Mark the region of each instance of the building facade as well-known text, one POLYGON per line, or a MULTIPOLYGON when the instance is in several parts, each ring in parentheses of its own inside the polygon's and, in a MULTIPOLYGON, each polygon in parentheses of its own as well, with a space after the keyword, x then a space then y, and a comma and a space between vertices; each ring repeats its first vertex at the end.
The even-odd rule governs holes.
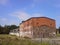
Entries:
POLYGON ((9 34, 12 35, 20 36, 19 35, 19 28, 11 30, 10 30, 9 34))
POLYGON ((39 38, 44 37, 42 38, 49 37, 53 37, 56 33, 56 24, 55 20, 47 17, 33 17, 25 21, 22 21, 22 24, 21 22, 19 27, 20 27, 19 31, 20 29, 20 35, 21 37, 25 37, 26 35, 26 37, 35 38, 39 38))

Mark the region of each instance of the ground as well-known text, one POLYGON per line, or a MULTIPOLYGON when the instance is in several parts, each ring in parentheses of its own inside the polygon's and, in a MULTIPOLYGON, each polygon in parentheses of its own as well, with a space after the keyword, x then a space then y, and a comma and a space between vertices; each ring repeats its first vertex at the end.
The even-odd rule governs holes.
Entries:
POLYGON ((34 39, 24 38, 16 37, 18 36, 6 35, 0 35, 0 45, 53 45, 51 44, 56 45, 60 45, 59 42, 60 44, 60 38, 40 38, 36 39, 38 38, 34 39))

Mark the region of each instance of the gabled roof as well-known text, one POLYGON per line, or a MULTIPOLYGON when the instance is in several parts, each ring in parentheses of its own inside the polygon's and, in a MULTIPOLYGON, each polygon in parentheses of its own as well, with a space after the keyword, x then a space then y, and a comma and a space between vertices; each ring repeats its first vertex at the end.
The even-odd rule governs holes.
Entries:
POLYGON ((34 18, 44 18, 49 19, 54 21, 56 20, 46 17, 31 17, 34 18))
MULTIPOLYGON (((46 17, 32 17, 27 20, 21 22, 23 23, 32 19, 37 18, 43 18, 50 19, 50 20, 54 21, 56 20, 46 17)), ((20 22, 20 24, 21 24, 21 23, 20 22)))

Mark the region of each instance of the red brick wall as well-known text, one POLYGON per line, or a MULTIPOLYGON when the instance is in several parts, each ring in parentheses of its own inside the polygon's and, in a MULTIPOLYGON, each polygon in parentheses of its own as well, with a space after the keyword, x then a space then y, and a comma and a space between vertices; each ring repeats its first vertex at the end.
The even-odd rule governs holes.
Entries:
POLYGON ((37 26, 46 25, 50 27, 56 28, 56 25, 54 20, 52 20, 45 18, 40 18, 36 19, 37 18, 33 19, 32 20, 32 24, 33 26, 37 26))
MULTIPOLYGON (((31 19, 26 21, 21 24, 22 25, 23 23, 23 27, 22 27, 25 31, 25 29, 24 29, 26 26, 30 26, 35 27, 44 25, 54 28, 56 28, 55 20, 53 20, 46 18, 31 18, 31 19)), ((30 30, 28 28, 26 30, 30 30)))
MULTIPOLYGON (((20 25, 20 27, 23 23, 23 28, 22 26, 24 32, 25 31, 29 31, 29 28, 25 29, 26 27, 30 26, 34 27, 38 27, 39 25, 39 27, 43 25, 45 25, 49 27, 51 27, 52 32, 53 30, 55 31, 57 30, 54 30, 56 28, 56 24, 55 20, 47 18, 32 18, 28 20, 27 20, 20 25), (52 28, 53 28, 53 29, 52 30, 52 28)), ((31 36, 31 35, 30 34, 30 36, 31 36)))

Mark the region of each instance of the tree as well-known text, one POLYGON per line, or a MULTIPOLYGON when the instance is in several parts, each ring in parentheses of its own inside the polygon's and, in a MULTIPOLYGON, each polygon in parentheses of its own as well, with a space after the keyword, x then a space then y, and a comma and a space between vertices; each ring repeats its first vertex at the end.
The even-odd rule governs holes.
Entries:
POLYGON ((5 25, 3 30, 3 34, 9 34, 10 30, 9 27, 11 26, 5 25))
POLYGON ((17 28, 19 27, 15 25, 11 25, 9 29, 12 30, 17 28))
POLYGON ((10 30, 12 30, 18 28, 18 26, 14 25, 5 25, 3 28, 0 24, 0 34, 9 34, 10 30))
POLYGON ((2 32, 3 28, 0 24, 0 35, 3 31, 2 32))
POLYGON ((59 28, 59 34, 60 32, 60 26, 59 28))

